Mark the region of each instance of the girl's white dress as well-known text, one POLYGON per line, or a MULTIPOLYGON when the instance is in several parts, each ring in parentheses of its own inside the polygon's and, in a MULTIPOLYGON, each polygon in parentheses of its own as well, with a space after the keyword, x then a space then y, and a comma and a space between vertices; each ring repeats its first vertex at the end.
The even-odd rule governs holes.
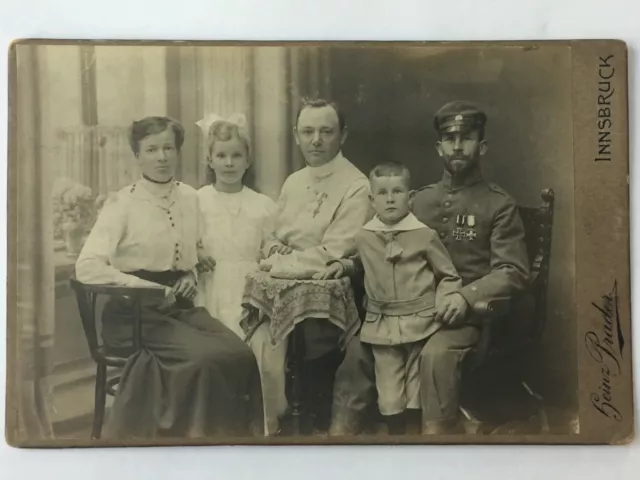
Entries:
POLYGON ((241 302, 245 284, 245 276, 249 273, 257 270, 261 254, 261 245, 272 230, 276 209, 276 203, 268 197, 245 186, 239 193, 225 193, 217 191, 211 184, 198 190, 200 209, 204 229, 202 240, 205 254, 212 256, 216 262, 214 271, 200 275, 196 305, 205 307, 213 317, 218 319, 241 338, 246 338, 239 324, 242 314, 241 302))

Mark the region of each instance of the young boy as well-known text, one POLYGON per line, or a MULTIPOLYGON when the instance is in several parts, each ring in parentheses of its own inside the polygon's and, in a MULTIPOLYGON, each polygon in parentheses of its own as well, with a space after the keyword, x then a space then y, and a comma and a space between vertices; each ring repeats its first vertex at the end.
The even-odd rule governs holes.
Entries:
POLYGON ((419 221, 410 211, 410 173, 404 165, 397 163, 387 163, 375 167, 370 174, 370 200, 377 216, 365 224, 355 238, 358 254, 357 258, 331 263, 323 274, 315 278, 335 278, 346 274, 350 275, 364 267, 367 298, 365 320, 360 333, 360 342, 371 344, 374 356, 379 409, 386 420, 390 434, 404 433, 407 417, 419 413, 419 355, 427 339, 448 320, 444 297, 461 289, 461 280, 436 232, 419 221))

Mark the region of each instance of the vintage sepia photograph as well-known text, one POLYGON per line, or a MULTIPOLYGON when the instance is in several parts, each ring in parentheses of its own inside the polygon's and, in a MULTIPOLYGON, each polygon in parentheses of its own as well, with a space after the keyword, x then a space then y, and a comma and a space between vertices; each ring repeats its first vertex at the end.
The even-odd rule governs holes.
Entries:
MULTIPOLYGON (((626 162, 626 135, 617 119, 626 114, 626 90, 614 83, 626 70, 626 57, 596 53, 586 75, 595 86, 589 97, 576 94, 580 77, 573 44, 566 42, 507 44, 266 44, 58 42, 39 41, 14 44, 11 90, 10 273, 9 297, 15 306, 8 320, 7 436, 12 444, 83 445, 349 443, 571 443, 585 433, 585 414, 616 425, 632 421, 630 376, 628 271, 609 280, 607 269, 599 270, 608 290, 579 302, 581 240, 589 226, 576 214, 584 180, 575 166, 626 162), (588 138, 576 117, 577 108, 595 112, 587 120, 600 133, 588 138), (584 305, 605 327, 582 331, 584 305), (588 145, 593 155, 578 161, 577 144, 588 145)), ((612 213, 622 242, 618 255, 628 255, 628 206, 612 213)), ((593 192, 594 203, 614 200, 593 192)))

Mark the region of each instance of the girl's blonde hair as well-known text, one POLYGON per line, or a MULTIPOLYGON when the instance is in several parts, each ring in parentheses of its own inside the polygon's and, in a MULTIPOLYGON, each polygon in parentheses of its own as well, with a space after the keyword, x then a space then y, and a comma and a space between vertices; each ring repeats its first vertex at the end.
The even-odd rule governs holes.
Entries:
MULTIPOLYGON (((235 137, 245 146, 249 167, 252 163, 252 156, 251 141, 247 129, 231 121, 225 120, 216 120, 209 127, 207 136, 208 146, 208 154, 210 158, 213 154, 213 149, 216 141, 228 141, 235 137)), ((207 161, 207 173, 208 179, 211 183, 215 183, 215 172, 211 167, 209 161, 207 161)))

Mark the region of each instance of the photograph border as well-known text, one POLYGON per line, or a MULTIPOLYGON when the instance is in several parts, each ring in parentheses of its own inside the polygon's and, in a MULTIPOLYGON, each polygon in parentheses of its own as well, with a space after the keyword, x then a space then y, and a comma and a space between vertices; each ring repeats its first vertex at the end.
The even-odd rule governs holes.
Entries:
POLYGON ((22 39, 12 43, 9 54, 9 99, 8 211, 7 352, 6 439, 10 445, 21 447, 96 447, 216 445, 283 445, 514 444, 626 444, 633 440, 635 420, 634 413, 631 331, 629 194, 628 65, 626 43, 616 40, 582 40, 433 42, 288 42, 89 40, 22 39), (19 437, 18 426, 17 370, 11 366, 17 364, 18 323, 17 291, 18 210, 18 186, 17 75, 16 47, 25 45, 158 46, 349 46, 353 47, 444 46, 453 48, 510 46, 532 48, 550 45, 571 46, 573 141, 575 236, 575 277, 580 430, 578 434, 402 436, 397 438, 365 436, 321 437, 218 438, 149 440, 27 439, 19 437), (597 161, 600 113, 602 108, 609 108, 611 148, 611 161, 597 161), (606 341, 617 320, 619 331, 626 342, 623 352, 608 350, 606 341), (602 95, 608 95, 613 90, 613 95, 605 97, 611 104, 600 104, 602 95), (614 281, 617 285, 617 296, 611 295, 614 281), (620 372, 612 371, 612 357, 620 372), (614 303, 603 304, 603 296, 614 303), (597 225, 598 229, 589 231, 589 225, 597 225))

